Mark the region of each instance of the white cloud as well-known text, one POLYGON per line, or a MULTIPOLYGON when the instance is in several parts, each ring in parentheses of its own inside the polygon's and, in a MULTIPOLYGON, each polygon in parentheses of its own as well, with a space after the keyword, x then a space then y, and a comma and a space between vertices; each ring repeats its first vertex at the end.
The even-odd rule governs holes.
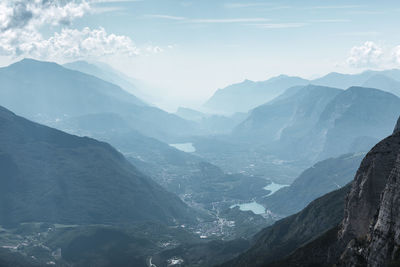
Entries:
POLYGON ((66 25, 70 24, 72 20, 83 16, 89 9, 89 3, 84 0, 79 1, 77 0, 64 1, 60 0, 47 1, 39 0, 27 0, 23 1, 5 0, 0 3, 0 32, 6 31, 11 29, 32 28, 36 28, 45 24, 56 25, 66 25))
POLYGON ((92 29, 86 27, 80 30, 70 28, 71 23, 74 19, 82 17, 88 12, 97 11, 90 7, 89 3, 109 2, 114 0, 27 0, 23 1, 5 0, 0 3, 0 55, 15 57, 31 57, 39 59, 62 61, 80 59, 101 57, 110 55, 117 56, 134 56, 139 54, 141 50, 145 53, 159 53, 163 51, 159 46, 150 46, 139 49, 128 36, 107 33, 104 28, 92 29), (52 36, 45 39, 41 33, 41 28, 45 25, 60 25, 62 29, 58 32, 54 32, 52 36))
POLYGON ((147 52, 151 54, 155 54, 160 53, 164 51, 161 47, 157 46, 154 46, 150 45, 146 47, 145 50, 147 52))
POLYGON ((393 60, 395 63, 396 64, 399 66, 400 66, 400 45, 396 46, 395 48, 393 48, 392 52, 392 56, 393 60))
POLYGON ((382 48, 373 42, 367 41, 362 45, 353 47, 350 51, 350 55, 346 61, 349 66, 354 67, 360 68, 369 67, 379 67, 385 61, 383 48, 382 48))
POLYGON ((126 36, 112 34, 108 34, 103 28, 93 30, 87 27, 82 30, 70 29, 64 29, 59 33, 55 33, 52 37, 45 39, 35 31, 8 31, 0 37, 0 54, 12 56, 27 56, 42 59, 49 59, 62 61, 66 60, 86 58, 93 58, 110 55, 118 56, 133 56, 139 54, 139 50, 131 39, 126 36))
POLYGON ((43 10, 43 5, 37 12, 37 16, 41 21, 38 23, 44 24, 42 23, 62 24, 67 25, 71 23, 74 19, 79 18, 84 16, 84 14, 88 12, 90 8, 87 2, 84 1, 79 3, 75 2, 70 2, 64 5, 60 4, 56 5, 50 5, 43 10))

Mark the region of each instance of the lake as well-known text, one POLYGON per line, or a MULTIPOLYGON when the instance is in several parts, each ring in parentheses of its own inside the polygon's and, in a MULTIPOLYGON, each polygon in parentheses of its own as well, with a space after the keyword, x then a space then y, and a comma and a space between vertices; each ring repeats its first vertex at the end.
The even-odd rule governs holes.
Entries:
POLYGON ((176 144, 168 144, 171 146, 175 148, 184 152, 191 153, 196 151, 196 150, 192 143, 178 143, 176 144))
POLYGON ((272 191, 266 196, 269 196, 273 194, 280 189, 286 187, 290 185, 278 184, 277 184, 273 182, 272 183, 268 185, 263 188, 265 190, 272 191))
POLYGON ((251 211, 256 214, 264 214, 265 212, 265 208, 260 204, 254 201, 253 202, 240 204, 236 204, 231 206, 230 208, 239 207, 240 210, 245 211, 251 211))

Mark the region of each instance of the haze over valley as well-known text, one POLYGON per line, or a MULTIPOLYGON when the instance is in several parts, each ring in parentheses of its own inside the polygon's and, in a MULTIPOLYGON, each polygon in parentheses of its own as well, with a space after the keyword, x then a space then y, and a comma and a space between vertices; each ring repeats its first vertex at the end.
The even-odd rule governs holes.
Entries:
POLYGON ((136 266, 140 267, 187 266, 398 266, 400 262, 399 220, 400 130, 400 60, 398 3, 391 1, 379 4, 372 1, 299 1, 189 1, 125 0, 9 1, 0 2, 0 168, 0 266, 136 266))

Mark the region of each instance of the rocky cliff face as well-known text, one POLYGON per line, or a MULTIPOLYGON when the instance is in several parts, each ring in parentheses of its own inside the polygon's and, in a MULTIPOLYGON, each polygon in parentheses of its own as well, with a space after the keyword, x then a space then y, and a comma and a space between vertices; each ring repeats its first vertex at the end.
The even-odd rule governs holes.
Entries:
POLYGON ((340 259, 341 265, 346 266, 385 266, 400 259, 400 132, 395 130, 395 133, 378 144, 367 156, 362 163, 354 181, 352 189, 349 194, 347 203, 345 209, 345 217, 342 224, 342 228, 339 232, 339 238, 348 243, 340 259))
POLYGON ((400 117, 399 120, 398 120, 394 130, 394 134, 395 133, 400 131, 400 117))
POLYGON ((341 233, 339 233, 342 239, 351 239, 355 237, 359 237, 364 236, 368 233, 371 220, 375 215, 381 204, 381 194, 387 185, 389 177, 395 167, 400 150, 400 134, 396 134, 385 139, 375 146, 367 155, 362 162, 354 179, 352 189, 347 197, 344 220, 343 220, 341 233))
POLYGON ((343 266, 349 266, 359 265, 368 266, 383 266, 400 258, 400 140, 399 121, 395 128, 393 135, 385 139, 375 146, 367 155, 363 161, 355 177, 352 188, 347 198, 344 217, 338 239, 348 244, 343 253, 340 260, 343 266))
POLYGON ((371 225, 370 234, 371 241, 367 248, 366 253, 367 262, 372 266, 382 266, 387 260, 392 261, 398 261, 400 257, 400 155, 398 155, 395 165, 389 177, 388 182, 383 192, 379 209, 378 216, 371 225))

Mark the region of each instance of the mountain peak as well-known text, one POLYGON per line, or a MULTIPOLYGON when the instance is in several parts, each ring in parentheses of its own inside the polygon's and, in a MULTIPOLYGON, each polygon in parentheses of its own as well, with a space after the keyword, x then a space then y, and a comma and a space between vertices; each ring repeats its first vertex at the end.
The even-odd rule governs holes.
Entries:
POLYGON ((306 81, 306 80, 300 77, 294 76, 290 76, 285 74, 281 74, 277 76, 275 76, 263 82, 270 82, 268 83, 275 82, 285 80, 291 80, 306 81))
POLYGON ((281 74, 277 76, 276 76, 270 79, 275 79, 273 78, 278 79, 288 78, 291 77, 285 74, 281 74))
POLYGON ((57 67, 61 68, 63 67, 54 62, 36 60, 36 59, 29 58, 25 58, 21 60, 12 64, 4 68, 9 68, 13 69, 22 70, 26 69, 33 70, 41 70, 44 68, 57 68, 57 67))
POLYGON ((244 79, 242 83, 243 84, 255 83, 254 82, 254 81, 248 79, 244 79))
POLYGON ((331 72, 322 77, 320 78, 324 78, 328 77, 330 78, 332 77, 336 77, 346 75, 338 72, 331 72))
POLYGON ((400 132, 400 116, 399 118, 396 125, 393 133, 395 134, 396 133, 400 132))
POLYGON ((31 58, 23 58, 23 59, 13 64, 40 64, 49 63, 56 64, 58 63, 47 61, 43 61, 31 58))

